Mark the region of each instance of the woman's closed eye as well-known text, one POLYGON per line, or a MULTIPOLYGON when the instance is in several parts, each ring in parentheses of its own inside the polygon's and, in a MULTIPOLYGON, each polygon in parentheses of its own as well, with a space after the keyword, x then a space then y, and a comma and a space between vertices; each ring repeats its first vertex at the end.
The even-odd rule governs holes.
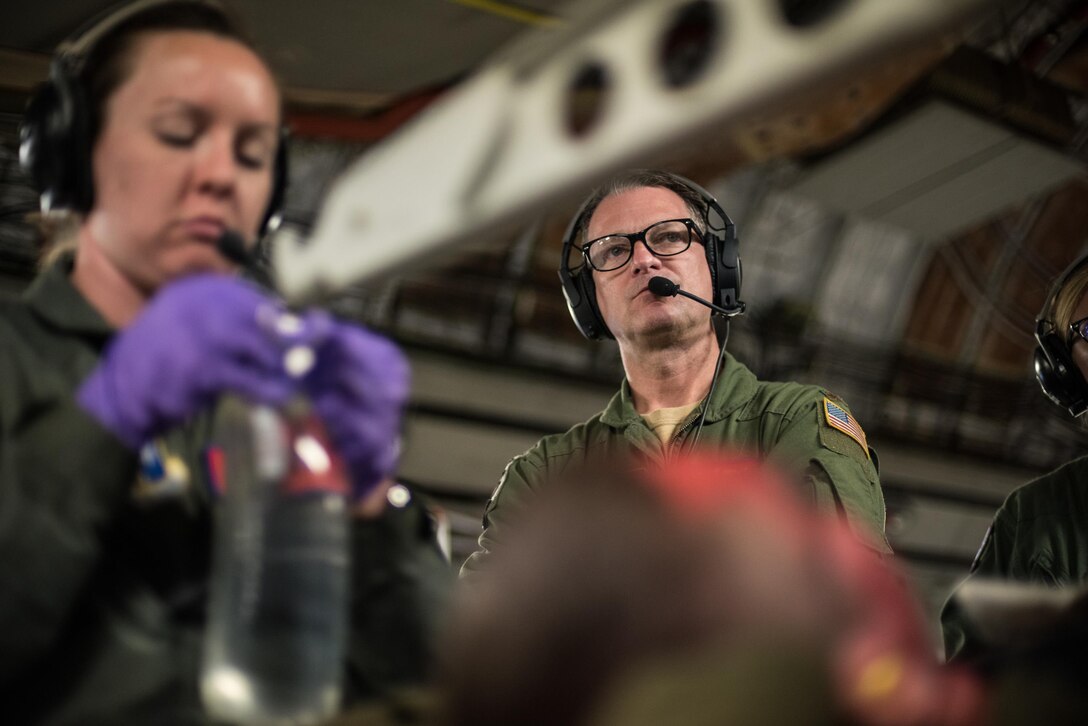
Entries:
POLYGON ((177 148, 188 148, 194 144, 200 132, 200 125, 196 119, 174 117, 157 121, 154 125, 154 132, 157 138, 166 145, 177 148))
POLYGON ((273 134, 263 131, 258 131, 243 134, 236 144, 236 154, 239 164, 251 169, 261 169, 271 165, 276 150, 277 140, 273 134))

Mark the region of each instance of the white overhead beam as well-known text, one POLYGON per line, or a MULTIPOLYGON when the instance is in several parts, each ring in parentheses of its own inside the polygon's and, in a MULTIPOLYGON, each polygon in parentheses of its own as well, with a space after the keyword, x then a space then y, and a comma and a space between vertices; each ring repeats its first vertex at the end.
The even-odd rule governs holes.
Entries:
POLYGON ((644 0, 599 4, 589 21, 535 33, 498 58, 383 144, 367 153, 335 183, 318 217, 311 239, 304 246, 286 238, 273 246, 280 287, 288 297, 297 301, 391 272, 415 260, 429 257, 572 192, 604 173, 715 129, 835 73, 842 73, 911 41, 948 28, 987 3, 983 0, 912 0, 905 2, 854 0, 828 4, 828 17, 800 28, 783 20, 780 0, 644 0), (681 39, 707 38, 705 61, 686 83, 667 82, 665 40, 683 16, 696 19, 681 39), (579 137, 570 131, 571 88, 594 67, 604 79, 598 115, 579 137))

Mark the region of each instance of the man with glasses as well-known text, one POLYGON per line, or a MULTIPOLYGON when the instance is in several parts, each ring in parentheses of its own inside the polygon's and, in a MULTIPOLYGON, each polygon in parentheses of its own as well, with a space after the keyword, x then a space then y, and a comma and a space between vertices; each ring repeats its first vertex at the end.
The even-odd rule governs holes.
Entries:
POLYGON ((488 552, 500 544, 509 522, 542 484, 570 465, 578 466, 589 457, 619 460, 634 453, 660 464, 697 446, 739 450, 772 460, 801 476, 804 496, 819 508, 841 513, 863 540, 882 553, 889 550, 884 534, 885 509, 874 455, 846 404, 822 388, 791 383, 762 382, 724 350, 707 306, 687 297, 675 297, 674 287, 711 303, 728 316, 741 313, 740 270, 733 224, 712 196, 689 181, 665 172, 638 170, 622 173, 595 191, 579 211, 566 235, 559 273, 575 325, 589 338, 613 337, 618 343, 625 374, 622 388, 602 412, 562 434, 549 436, 508 464, 486 509, 478 551, 467 560, 463 572, 479 569, 488 552), (651 290, 650 279, 666 277, 651 290))

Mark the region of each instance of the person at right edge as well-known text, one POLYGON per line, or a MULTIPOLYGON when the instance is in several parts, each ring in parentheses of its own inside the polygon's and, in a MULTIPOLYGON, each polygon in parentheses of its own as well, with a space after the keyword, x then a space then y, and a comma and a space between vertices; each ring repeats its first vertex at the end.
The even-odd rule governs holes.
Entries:
POLYGON ((763 382, 725 350, 728 326, 719 340, 709 308, 693 300, 651 290, 650 280, 658 276, 719 307, 726 318, 744 311, 740 296, 741 271, 735 226, 714 198, 691 181, 661 170, 633 170, 621 173, 594 191, 572 220, 565 236, 559 274, 572 319, 587 339, 613 338, 618 342, 625 375, 621 389, 601 413, 561 434, 548 436, 508 464, 486 508, 478 549, 463 565, 462 576, 485 569, 487 557, 517 525, 510 522, 553 475, 592 456, 619 457, 635 451, 659 463, 698 446, 738 451, 770 460, 801 477, 807 491, 802 493, 817 509, 841 514, 860 538, 876 551, 891 552, 885 536, 885 508, 875 454, 845 402, 821 387, 790 382, 763 382))
MULTIPOLYGON (((1088 596, 1084 593, 1088 580, 1088 457, 1080 457, 1011 492, 995 515, 965 581, 953 592, 940 612, 946 659, 972 665, 998 683, 997 692, 1007 694, 1008 709, 1020 708, 1033 723, 1077 723, 1088 710, 1088 698, 1084 697, 1083 684, 1088 675, 1088 596), (1008 582, 1026 597, 1028 584, 1047 588, 1036 593, 1056 595, 1064 588, 1074 604, 1049 611, 1045 603, 1035 602, 1033 614, 1015 606, 1003 621, 1014 624, 1015 633, 978 622, 963 601, 964 583, 1008 582), (1027 632, 1014 623, 1028 624, 1027 632), (1043 706, 1056 713, 1040 711, 1043 706)), ((1045 395, 1080 421, 1088 409, 1088 255, 1075 260, 1054 282, 1036 320, 1034 362, 1037 379, 1045 395)))

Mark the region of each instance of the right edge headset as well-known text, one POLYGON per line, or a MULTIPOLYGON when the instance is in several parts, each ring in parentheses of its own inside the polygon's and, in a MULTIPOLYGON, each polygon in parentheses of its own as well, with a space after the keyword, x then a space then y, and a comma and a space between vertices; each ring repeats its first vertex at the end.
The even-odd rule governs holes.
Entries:
MULTIPOLYGON (((101 43, 147 15, 174 11, 201 12, 214 19, 219 19, 224 27, 233 29, 234 25, 223 7, 212 0, 140 0, 108 12, 61 43, 50 66, 49 78, 36 88, 27 107, 20 129, 19 159, 40 194, 42 211, 69 210, 85 215, 94 205, 92 157, 95 130, 83 72, 87 61, 101 43)), ((287 132, 282 131, 274 164, 271 196, 259 229, 262 235, 277 225, 284 199, 287 176, 287 132)))
POLYGON ((1045 395, 1055 403, 1066 409, 1075 418, 1088 411, 1088 383, 1072 358, 1065 331, 1057 330, 1052 318, 1055 299, 1073 275, 1088 264, 1088 254, 1074 261, 1051 287, 1045 302, 1035 322, 1035 338, 1037 343, 1033 356, 1036 377, 1045 395))
MULTIPOLYGON (((681 176, 666 172, 652 172, 668 178, 673 183, 686 187, 697 194, 703 202, 703 219, 706 228, 703 241, 714 293, 712 303, 738 314, 744 310, 744 303, 739 300, 742 276, 738 242, 735 225, 713 196, 700 186, 681 176)), ((585 263, 573 269, 570 265, 571 256, 582 249, 575 241, 588 221, 585 217, 596 209, 586 209, 595 199, 598 205, 602 200, 594 193, 579 209, 572 219, 564 235, 561 260, 558 272, 568 310, 577 328, 587 339, 594 340, 613 337, 599 311, 591 269, 585 263)), ((633 181, 638 174, 637 170, 631 173, 633 181)), ((669 187, 650 183, 644 186, 669 187)), ((638 188, 638 183, 630 188, 638 188)))

